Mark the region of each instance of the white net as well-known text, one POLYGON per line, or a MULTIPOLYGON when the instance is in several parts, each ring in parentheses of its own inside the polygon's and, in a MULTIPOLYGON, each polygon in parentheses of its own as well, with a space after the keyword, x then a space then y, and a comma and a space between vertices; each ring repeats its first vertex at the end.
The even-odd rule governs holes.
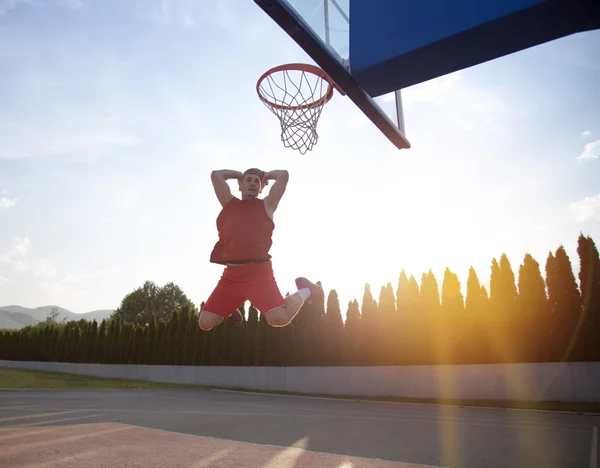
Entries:
POLYGON ((260 81, 257 89, 263 103, 278 117, 281 127, 281 139, 285 147, 298 150, 302 155, 311 150, 318 140, 318 134, 316 129, 323 107, 332 97, 333 89, 330 83, 323 77, 303 69, 280 69, 269 73, 260 81))

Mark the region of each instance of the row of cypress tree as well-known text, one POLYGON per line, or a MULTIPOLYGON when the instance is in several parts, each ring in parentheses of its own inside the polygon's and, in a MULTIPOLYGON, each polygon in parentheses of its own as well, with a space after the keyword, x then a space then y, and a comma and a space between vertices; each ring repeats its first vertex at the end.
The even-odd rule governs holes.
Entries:
POLYGON ((420 281, 402 271, 396 287, 389 283, 381 288, 377 301, 369 285, 365 285, 361 304, 355 299, 348 304, 344 322, 336 290, 331 290, 324 305, 306 303, 290 326, 279 328, 270 327, 253 306, 241 309, 247 319, 246 327, 238 328, 229 320, 207 333, 197 327, 198 309, 186 303, 159 317, 154 312, 146 324, 135 323, 119 311, 101 323, 84 321, 61 323, 51 320, 19 330, 0 330, 0 359, 121 364, 253 366, 330 366, 465 364, 520 362, 600 361, 600 260, 594 240, 581 234, 578 239, 579 272, 575 276, 569 257, 562 246, 549 254, 543 267, 528 253, 515 274, 506 255, 492 260, 489 292, 480 282, 473 268, 469 271, 465 298, 456 274, 446 268, 441 286, 431 271, 422 275, 420 281))

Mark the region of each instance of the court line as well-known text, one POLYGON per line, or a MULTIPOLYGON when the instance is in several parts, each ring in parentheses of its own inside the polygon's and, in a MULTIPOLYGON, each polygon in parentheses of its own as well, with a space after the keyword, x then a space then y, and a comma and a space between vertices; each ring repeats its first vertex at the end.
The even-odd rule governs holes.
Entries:
MULTIPOLYGON (((504 424, 503 421, 495 421, 502 424, 497 424, 476 420, 470 421, 435 418, 430 417, 420 418, 410 418, 394 416, 390 417, 379 417, 367 416, 358 414, 354 416, 336 416, 320 415, 316 414, 312 415, 299 412, 291 414, 285 413, 251 412, 187 410, 174 411, 170 410, 135 410, 104 408, 85 408, 76 411, 98 411, 108 413, 144 413, 142 414, 154 413, 218 416, 231 416, 297 418, 330 419, 355 420, 366 420, 397 423, 436 424, 453 423, 474 426, 486 427, 519 428, 528 430, 547 431, 573 432, 577 433, 588 432, 581 429, 571 429, 563 427, 557 427, 550 425, 544 426, 521 424, 504 424)), ((583 427, 589 428, 589 425, 583 427)))
POLYGON ((51 425, 64 422, 85 419, 89 419, 91 418, 105 416, 107 413, 103 413, 99 414, 95 414, 83 416, 68 418, 40 421, 34 423, 16 424, 8 426, 14 428, 22 428, 39 426, 44 425, 51 425))
MULTIPOLYGON (((197 403, 204 403, 217 406, 239 406, 254 407, 274 409, 284 409, 294 411, 308 411, 317 412, 321 414, 331 414, 333 418, 337 414, 348 414, 362 417, 367 416, 385 416, 389 418, 406 417, 427 418, 439 420, 447 422, 467 422, 471 421, 480 422, 493 422, 504 423, 512 427, 514 422, 521 423, 525 422, 517 419, 512 419, 509 415, 505 418, 481 417, 477 417, 466 415, 449 415, 443 413, 447 408, 443 408, 442 413, 430 414, 425 414, 418 412, 414 413, 398 413, 380 412, 364 410, 341 410, 321 408, 300 408, 295 406, 265 405, 253 403, 239 402, 223 402, 166 396, 159 396, 159 398, 192 402, 197 403)), ((556 424, 556 421, 526 421, 529 426, 546 426, 556 424)), ((579 424, 569 423, 559 420, 560 424, 565 424, 571 427, 589 428, 590 424, 579 424)), ((460 408, 453 408, 453 410, 460 411, 460 408)))
POLYGON ((0 422, 5 422, 24 419, 44 418, 45 417, 54 416, 64 414, 80 412, 86 410, 78 410, 66 409, 57 412, 47 413, 38 413, 26 415, 13 416, 4 418, 0 418, 0 422))
POLYGON ((590 456, 590 468, 598 468, 598 427, 594 425, 593 429, 591 449, 590 456))
POLYGON ((266 393, 238 390, 216 389, 209 389, 209 391, 217 392, 236 393, 263 396, 322 400, 335 401, 340 401, 354 403, 361 403, 404 406, 413 405, 440 407, 444 408, 448 407, 459 408, 465 408, 483 410, 510 411, 525 412, 554 413, 576 415, 580 414, 585 415, 599 416, 600 413, 559 410, 555 410, 520 408, 515 408, 491 406, 464 405, 423 402, 411 402, 379 401, 364 399, 362 397, 350 398, 320 397, 306 395, 294 395, 266 393))
POLYGON ((40 406, 39 404, 37 405, 30 405, 14 406, 4 407, 0 407, 0 410, 10 410, 17 409, 36 408, 40 406))

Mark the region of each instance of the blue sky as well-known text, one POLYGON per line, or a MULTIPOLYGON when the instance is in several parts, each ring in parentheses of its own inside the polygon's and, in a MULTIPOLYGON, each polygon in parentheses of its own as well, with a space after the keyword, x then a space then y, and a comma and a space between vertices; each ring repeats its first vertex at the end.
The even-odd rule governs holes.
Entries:
POLYGON ((0 236, 0 305, 17 304, 29 307, 56 304, 77 313, 118 306, 123 296, 147 280, 178 283, 196 304, 206 299, 222 272, 207 260, 216 239, 215 219, 220 209, 208 177, 212 169, 289 169, 290 183, 275 220, 273 264, 282 292, 294 291, 294 278, 302 274, 338 291, 344 312, 348 301, 362 296, 364 284, 369 281, 375 293, 390 280, 395 287, 401 268, 418 277, 431 268, 441 282, 446 266, 458 274, 464 289, 470 265, 487 284, 492 258, 507 252, 515 273, 528 251, 544 266, 548 251, 564 244, 577 271, 576 241, 579 231, 600 240, 600 31, 568 37, 409 88, 403 92, 406 127, 413 149, 397 151, 348 99, 336 95, 323 112, 318 127, 320 138, 313 151, 303 156, 281 146, 277 120, 256 97, 255 81, 267 68, 287 62, 313 62, 253 1, 168 1, 0 0, 0 236))

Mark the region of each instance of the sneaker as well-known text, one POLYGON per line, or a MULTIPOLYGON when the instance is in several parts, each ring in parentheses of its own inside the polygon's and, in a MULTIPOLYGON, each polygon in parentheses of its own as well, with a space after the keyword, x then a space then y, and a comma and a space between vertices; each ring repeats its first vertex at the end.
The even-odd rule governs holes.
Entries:
POLYGON ((319 302, 324 302, 324 292, 322 287, 309 281, 309 280, 303 277, 300 277, 295 280, 296 285, 298 289, 308 288, 311 293, 310 297, 308 298, 308 302, 311 303, 316 299, 319 302))
POLYGON ((243 315, 240 311, 236 309, 236 310, 228 319, 233 321, 238 327, 243 327, 245 322, 244 316, 243 315))

